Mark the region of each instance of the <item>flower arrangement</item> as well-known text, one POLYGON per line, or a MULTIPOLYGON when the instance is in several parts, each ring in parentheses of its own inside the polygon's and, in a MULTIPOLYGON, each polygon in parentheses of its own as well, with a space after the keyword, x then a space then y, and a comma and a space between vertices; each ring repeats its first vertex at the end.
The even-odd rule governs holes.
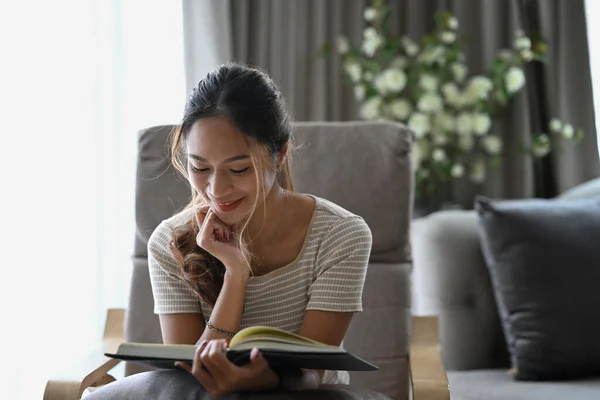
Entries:
MULTIPOLYGON (((389 9, 382 0, 376 0, 363 12, 366 23, 361 46, 353 48, 345 37, 339 37, 335 46, 338 54, 342 57, 346 81, 353 86, 355 99, 359 102, 360 118, 367 120, 390 120, 402 122, 410 128, 415 136, 413 163, 417 197, 443 197, 451 181, 468 177, 473 183, 483 183, 489 169, 498 166, 505 148, 502 139, 492 132, 492 124, 514 96, 522 90, 526 83, 523 65, 534 60, 544 61, 546 45, 541 39, 534 42, 521 31, 517 32, 512 48, 499 51, 485 73, 470 75, 466 65, 458 31, 459 21, 448 12, 435 14, 436 29, 416 41, 406 36, 398 38, 388 34, 389 9)), ((583 137, 583 131, 552 117, 547 132, 533 133, 530 143, 522 145, 520 150, 535 157, 544 157, 563 139, 576 142, 583 137)), ((328 54, 332 46, 326 45, 323 50, 328 54)))

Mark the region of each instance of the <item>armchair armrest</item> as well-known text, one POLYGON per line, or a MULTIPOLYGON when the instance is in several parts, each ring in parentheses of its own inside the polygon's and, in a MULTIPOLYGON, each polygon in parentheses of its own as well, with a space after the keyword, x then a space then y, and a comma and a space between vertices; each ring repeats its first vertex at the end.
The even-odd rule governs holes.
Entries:
POLYGON ((109 383, 116 379, 107 373, 121 361, 109 358, 103 355, 105 352, 114 351, 118 345, 124 341, 123 334, 124 316, 125 310, 121 309, 108 309, 102 345, 90 352, 89 355, 83 358, 67 371, 58 374, 50 379, 46 384, 43 399, 46 400, 80 400, 83 393, 88 387, 97 386, 109 383))
POLYGON ((449 384, 445 370, 441 360, 438 329, 438 321, 437 317, 431 317, 413 317, 412 321, 413 325, 409 354, 409 362, 412 390, 414 400, 450 400, 449 384))

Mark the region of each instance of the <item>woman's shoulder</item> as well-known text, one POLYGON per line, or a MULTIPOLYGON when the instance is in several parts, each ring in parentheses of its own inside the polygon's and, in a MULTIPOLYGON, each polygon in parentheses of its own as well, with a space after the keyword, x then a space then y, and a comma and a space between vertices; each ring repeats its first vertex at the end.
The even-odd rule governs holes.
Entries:
POLYGON ((165 253, 169 248, 171 242, 177 229, 189 223, 193 217, 193 208, 187 208, 166 219, 162 220, 152 233, 149 239, 148 246, 149 250, 158 250, 165 253))
POLYGON ((316 212, 314 224, 315 229, 315 233, 327 234, 329 235, 336 234, 353 233, 360 236, 371 236, 370 228, 362 217, 327 199, 310 195, 316 200, 316 212))

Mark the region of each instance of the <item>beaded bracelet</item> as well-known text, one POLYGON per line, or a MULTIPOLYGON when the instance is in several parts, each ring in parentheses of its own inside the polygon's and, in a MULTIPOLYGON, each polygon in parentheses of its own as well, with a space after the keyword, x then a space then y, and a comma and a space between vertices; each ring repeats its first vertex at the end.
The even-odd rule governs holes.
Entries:
POLYGON ((212 324, 209 319, 206 322, 206 326, 208 329, 216 331, 218 333, 226 335, 230 337, 232 337, 236 334, 228 331, 222 330, 212 325, 212 324))

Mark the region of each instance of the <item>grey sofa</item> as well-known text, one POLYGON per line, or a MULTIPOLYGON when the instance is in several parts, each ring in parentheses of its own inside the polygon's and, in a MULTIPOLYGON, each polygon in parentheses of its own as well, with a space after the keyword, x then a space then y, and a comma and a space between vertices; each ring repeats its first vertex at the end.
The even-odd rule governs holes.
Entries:
MULTIPOLYGON (((415 399, 448 399, 447 379, 440 361, 436 318, 411 319, 410 289, 411 263, 410 229, 412 197, 411 134, 403 125, 391 123, 346 122, 342 123, 297 123, 293 126, 296 149, 292 157, 292 169, 297 191, 324 197, 363 217, 371 229, 373 236, 372 252, 363 297, 364 311, 355 316, 344 340, 345 348, 381 367, 377 372, 351 373, 350 398, 368 398, 360 390, 368 389, 380 395, 372 398, 408 399, 411 389, 415 399)), ((134 266, 128 307, 125 314, 124 328, 126 341, 158 343, 162 341, 158 317, 153 312, 153 301, 148 271, 146 246, 151 233, 162 220, 174 214, 188 202, 190 194, 187 184, 169 164, 167 142, 172 126, 159 126, 140 131, 136 195, 136 219, 137 227, 133 257, 134 266)), ((78 376, 47 382, 45 399, 76 398, 87 387, 113 380, 108 373, 115 360, 97 361, 78 376)), ((119 341, 118 335, 121 330, 118 311, 112 310, 115 329, 107 326, 107 340, 113 344, 119 341)), ((135 374, 146 370, 128 362, 125 375, 135 374)), ((309 393, 288 398, 313 398, 309 393)))
MULTIPOLYGON (((417 315, 434 315, 439 317, 442 358, 449 379, 451 399, 462 400, 512 400, 529 399, 551 400, 600 399, 600 379, 563 382, 516 382, 507 372, 509 368, 509 359, 488 274, 480 248, 475 211, 450 210, 437 212, 413 221, 411 236, 414 261, 413 280, 413 312, 417 315)), ((559 197, 565 199, 600 196, 600 178, 583 184, 564 193, 559 197)))

